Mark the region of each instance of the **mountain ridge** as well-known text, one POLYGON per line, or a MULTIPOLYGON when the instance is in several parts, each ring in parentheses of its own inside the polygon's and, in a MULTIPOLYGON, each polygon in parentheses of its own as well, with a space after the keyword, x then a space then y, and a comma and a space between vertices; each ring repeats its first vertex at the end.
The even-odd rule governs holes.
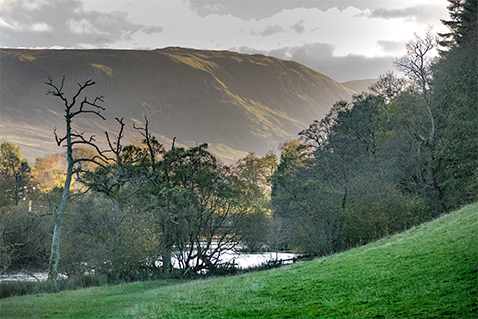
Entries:
POLYGON ((128 127, 127 139, 136 135, 130 125, 135 122, 139 126, 147 117, 152 133, 163 136, 164 143, 176 136, 179 143, 191 146, 197 143, 207 142, 219 157, 233 161, 251 151, 261 155, 288 139, 296 138, 298 132, 308 126, 312 121, 325 115, 336 100, 350 98, 353 91, 328 77, 298 63, 260 55, 249 55, 226 51, 199 50, 175 47, 152 50, 50 50, 0 49, 0 115, 2 119, 0 126, 0 140, 18 144, 28 159, 59 151, 53 139, 52 128, 63 126, 63 111, 61 101, 45 95, 47 88, 44 83, 50 76, 58 85, 65 74, 65 94, 70 97, 77 88, 76 83, 92 79, 97 83, 84 92, 91 98, 105 94, 105 115, 109 121, 99 121, 91 117, 79 119, 75 124, 78 130, 98 136, 104 135, 104 131, 116 131, 114 117, 124 117, 128 127))

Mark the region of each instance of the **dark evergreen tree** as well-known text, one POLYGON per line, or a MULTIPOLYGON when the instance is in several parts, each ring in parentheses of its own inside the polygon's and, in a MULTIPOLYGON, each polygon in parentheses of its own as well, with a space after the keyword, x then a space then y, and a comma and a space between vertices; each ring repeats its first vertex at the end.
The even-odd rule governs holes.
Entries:
POLYGON ((441 20, 443 24, 449 28, 449 32, 439 34, 441 38, 439 44, 445 48, 451 49, 457 46, 463 47, 469 45, 473 46, 472 43, 477 41, 478 33, 477 35, 478 23, 478 4, 476 0, 448 0, 449 3, 448 8, 451 20, 441 20))
POLYGON ((478 199, 478 57, 478 1, 474 0, 466 1, 452 1, 449 7, 451 20, 443 22, 450 28, 450 34, 442 35, 445 40, 442 44, 447 46, 447 50, 442 52, 442 57, 433 70, 433 87, 434 101, 438 119, 438 136, 439 140, 434 155, 438 174, 437 178, 443 194, 443 201, 447 208, 451 209, 478 199))

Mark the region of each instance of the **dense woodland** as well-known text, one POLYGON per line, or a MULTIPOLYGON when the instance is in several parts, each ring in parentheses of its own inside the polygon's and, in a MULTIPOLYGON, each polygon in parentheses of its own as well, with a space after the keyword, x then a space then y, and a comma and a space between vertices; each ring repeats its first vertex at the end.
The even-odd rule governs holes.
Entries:
POLYGON ((79 100, 95 82, 80 84, 77 94, 69 99, 62 91, 63 84, 51 80, 46 83, 53 102, 65 104, 66 131, 64 136, 55 135, 57 144, 67 149, 66 156, 59 154, 38 158, 32 165, 22 158, 20 148, 8 142, 1 145, 0 162, 0 268, 2 272, 49 270, 50 278, 55 279, 58 273, 75 275, 94 272, 114 280, 134 280, 221 271, 232 266, 220 262, 220 256, 230 249, 245 251, 289 251, 320 256, 351 248, 403 230, 436 217, 452 209, 478 200, 478 1, 449 1, 450 20, 444 22, 451 32, 437 35, 430 30, 407 43, 408 53, 394 64, 406 76, 401 78, 388 71, 365 93, 354 96, 352 101, 336 101, 326 117, 313 123, 299 134, 298 140, 283 142, 279 159, 271 151, 263 157, 251 153, 233 165, 224 165, 208 150, 207 143, 186 149, 174 145, 167 150, 148 129, 148 120, 135 128, 141 141, 133 145, 123 145, 124 121, 118 117, 118 132, 105 135, 110 149, 100 150, 92 137, 71 130, 71 121, 87 112, 103 118, 102 98, 79 100), (438 58, 432 55, 434 49, 440 49, 438 58), (176 259, 175 270, 170 264, 176 259))

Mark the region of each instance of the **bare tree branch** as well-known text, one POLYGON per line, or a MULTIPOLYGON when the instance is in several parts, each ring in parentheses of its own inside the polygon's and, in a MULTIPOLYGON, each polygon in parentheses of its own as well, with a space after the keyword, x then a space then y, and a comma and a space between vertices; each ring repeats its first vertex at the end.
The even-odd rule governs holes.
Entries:
POLYGON ((54 128, 54 133, 55 139, 57 143, 58 146, 62 146, 60 145, 65 141, 67 137, 65 136, 60 139, 59 137, 58 139, 58 136, 56 132, 56 128, 54 128))
POLYGON ((121 140, 124 136, 124 127, 125 125, 123 120, 124 118, 119 119, 115 117, 116 121, 120 124, 120 129, 117 137, 115 142, 112 143, 109 136, 108 132, 105 132, 106 138, 111 151, 118 157, 120 154, 122 150, 121 140))

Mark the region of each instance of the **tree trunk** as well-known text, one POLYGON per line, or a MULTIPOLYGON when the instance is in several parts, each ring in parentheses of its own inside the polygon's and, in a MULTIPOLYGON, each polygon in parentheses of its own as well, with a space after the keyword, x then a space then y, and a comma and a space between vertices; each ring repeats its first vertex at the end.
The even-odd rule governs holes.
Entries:
POLYGON ((440 191, 440 189, 437 184, 436 179, 436 174, 434 168, 434 163, 433 154, 434 148, 429 145, 426 156, 426 160, 425 177, 424 175, 426 190, 426 194, 433 204, 433 217, 438 217, 442 213, 444 209, 442 203, 442 197, 440 191))
POLYGON ((171 261, 171 250, 168 246, 163 252, 162 258, 163 264, 163 278, 168 279, 170 278, 172 268, 171 261))
POLYGON ((162 257, 163 269, 162 267, 163 278, 167 279, 171 277, 170 276, 172 268, 171 258, 172 254, 172 245, 173 247, 170 231, 171 231, 167 225, 165 221, 162 226, 162 230, 165 235, 163 239, 162 250, 162 257))
POLYGON ((58 267, 60 256, 60 247, 61 237, 63 222, 63 215, 65 206, 69 196, 69 190, 71 182, 72 174, 72 169, 69 164, 67 175, 61 201, 59 206, 54 212, 54 220, 55 224, 54 229, 52 240, 51 253, 49 263, 48 281, 49 280, 57 281, 56 280, 58 273, 58 267))
POLYGON ((69 110, 67 110, 66 122, 67 124, 66 132, 67 140, 67 157, 68 165, 65 183, 62 195, 62 198, 58 207, 54 212, 54 220, 55 224, 54 231, 52 238, 51 255, 50 254, 49 267, 48 280, 56 281, 58 273, 58 267, 60 256, 60 249, 61 237, 63 222, 63 215, 66 204, 69 197, 70 186, 71 184, 73 172, 73 155, 71 135, 71 122, 69 116, 69 110))
POLYGON ((58 265, 60 257, 60 247, 62 227, 62 217, 57 215, 55 217, 55 223, 52 241, 51 252, 50 256, 49 265, 48 280, 52 280, 55 281, 57 277, 58 273, 58 265))

